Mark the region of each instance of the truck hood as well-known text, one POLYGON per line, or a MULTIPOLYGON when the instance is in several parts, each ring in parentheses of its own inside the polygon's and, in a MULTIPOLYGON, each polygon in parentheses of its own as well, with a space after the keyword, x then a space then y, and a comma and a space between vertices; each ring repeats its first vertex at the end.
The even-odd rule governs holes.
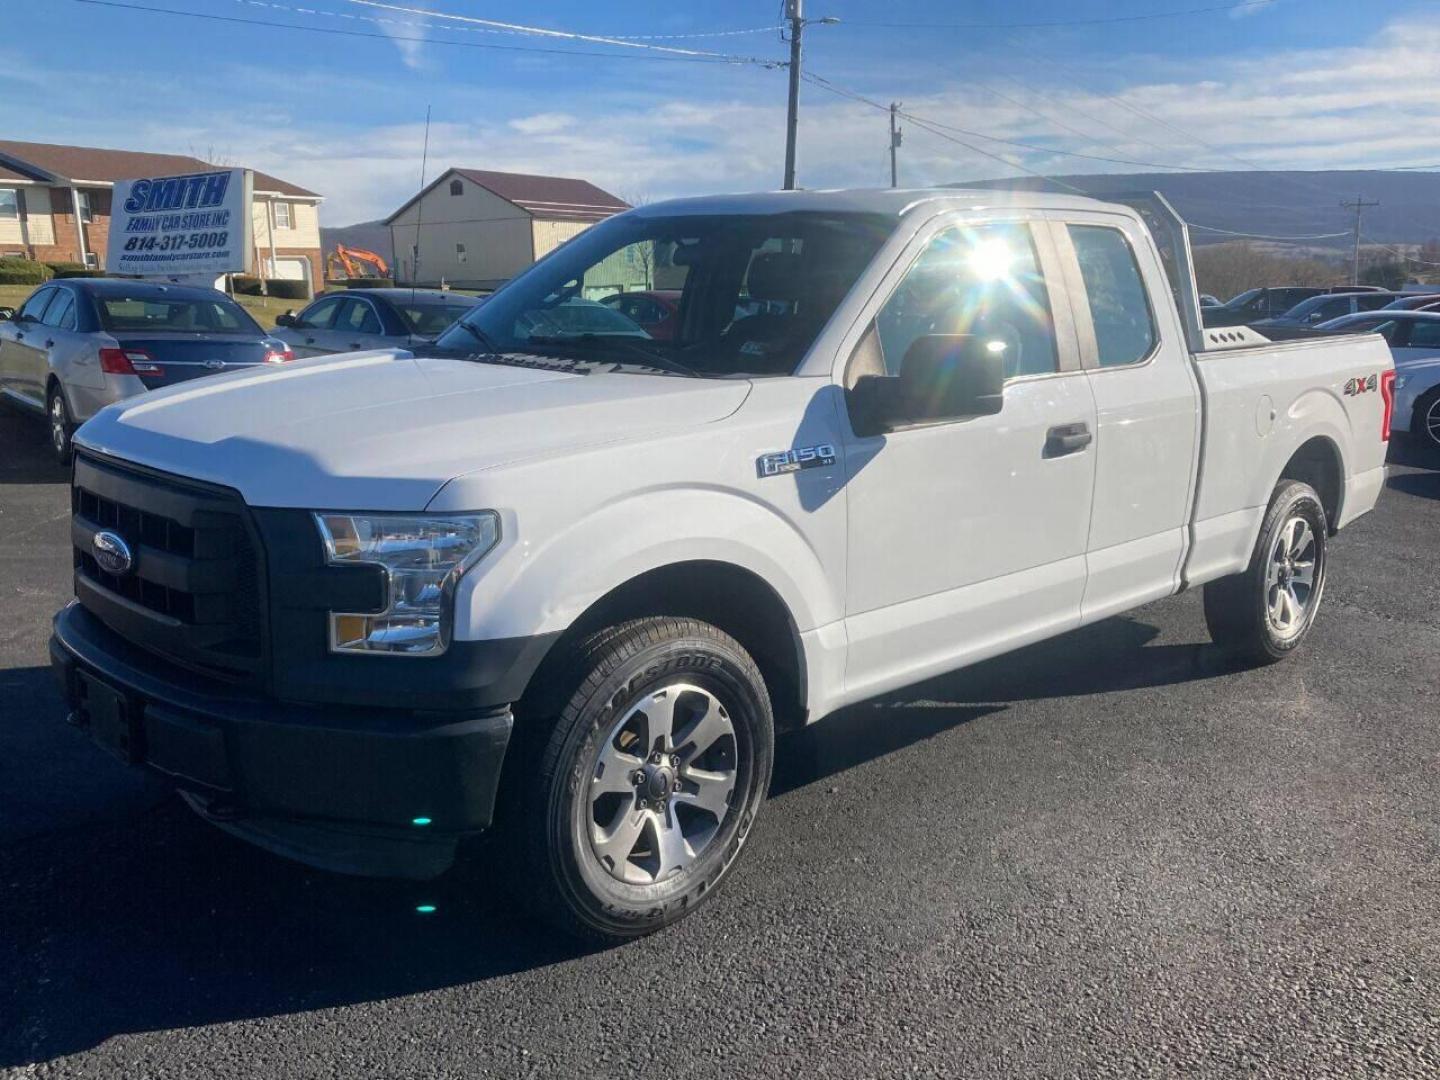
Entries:
POLYGON ((673 431, 720 420, 737 410, 751 389, 748 382, 623 373, 587 374, 445 358, 422 358, 405 351, 387 350, 330 356, 202 379, 110 406, 82 426, 75 439, 84 448, 167 472, 235 488, 253 506, 410 511, 422 510, 444 484, 455 477, 525 459, 673 431))

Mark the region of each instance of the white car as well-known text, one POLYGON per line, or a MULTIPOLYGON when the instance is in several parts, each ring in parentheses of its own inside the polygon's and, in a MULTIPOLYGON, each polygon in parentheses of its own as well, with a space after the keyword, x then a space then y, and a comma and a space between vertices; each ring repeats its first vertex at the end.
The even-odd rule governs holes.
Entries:
POLYGON ((1390 346, 1396 372, 1393 429, 1411 434, 1440 450, 1440 312, 1385 310, 1380 312, 1349 316, 1323 324, 1316 329, 1348 333, 1371 332, 1381 334, 1390 346))
POLYGON ((1373 508, 1384 485, 1391 356, 1378 335, 1272 343, 1241 328, 1202 329, 1184 225, 1156 198, 1126 206, 1039 192, 890 191, 729 195, 652 204, 590 226, 460 319, 432 347, 324 357, 151 394, 107 409, 77 432, 73 526, 77 602, 57 614, 50 652, 73 718, 102 744, 169 777, 215 825, 295 859, 347 871, 433 876, 453 862, 462 840, 493 828, 511 845, 504 877, 523 905, 576 934, 613 941, 647 933, 686 915, 716 891, 763 815, 778 730, 814 722, 843 707, 1200 586, 1210 633, 1220 645, 1257 663, 1283 659, 1307 639, 1322 601, 1331 535, 1373 508), (649 285, 682 291, 674 337, 660 341, 618 326, 555 334, 555 311, 644 274, 649 285))

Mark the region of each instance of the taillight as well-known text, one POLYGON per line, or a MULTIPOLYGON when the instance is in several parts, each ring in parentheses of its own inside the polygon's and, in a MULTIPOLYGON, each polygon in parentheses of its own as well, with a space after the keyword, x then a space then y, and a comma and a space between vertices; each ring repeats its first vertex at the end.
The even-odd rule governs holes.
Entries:
POLYGON ((295 359, 293 350, 287 345, 282 348, 273 348, 267 352, 264 358, 264 362, 268 364, 274 364, 290 362, 295 359))
POLYGON ((142 350, 118 348, 100 348, 99 353, 102 373, 124 375, 163 375, 163 367, 157 364, 150 355, 142 350))
POLYGON ((1381 439, 1385 442, 1390 441, 1394 406, 1394 393, 1396 377, 1396 372, 1392 369, 1381 373, 1380 382, 1380 389, 1383 406, 1381 433, 1381 439))

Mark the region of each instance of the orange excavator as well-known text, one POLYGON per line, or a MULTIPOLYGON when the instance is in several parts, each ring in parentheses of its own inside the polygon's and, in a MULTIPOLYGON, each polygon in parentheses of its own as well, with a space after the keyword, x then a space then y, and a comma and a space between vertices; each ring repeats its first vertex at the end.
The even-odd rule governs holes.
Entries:
POLYGON ((340 280, 342 276, 336 273, 337 264, 344 270, 343 277, 347 279, 365 277, 388 277, 389 269, 386 259, 375 253, 364 249, 350 248, 338 243, 334 250, 326 257, 326 277, 331 280, 340 280), (375 273, 366 273, 362 268, 362 263, 370 266, 375 273))

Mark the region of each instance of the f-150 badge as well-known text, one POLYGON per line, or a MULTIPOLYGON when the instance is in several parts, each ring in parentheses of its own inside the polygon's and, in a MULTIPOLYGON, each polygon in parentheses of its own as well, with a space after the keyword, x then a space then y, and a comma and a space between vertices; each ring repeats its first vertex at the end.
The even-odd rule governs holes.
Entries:
POLYGON ((1346 396, 1355 396, 1363 393, 1378 391, 1378 377, 1375 373, 1367 377, 1351 378, 1345 385, 1343 391, 1346 396))
POLYGON ((757 459, 757 475, 761 478, 787 474, 810 468, 834 465, 836 461, 835 447, 830 444, 819 444, 764 454, 757 459))

